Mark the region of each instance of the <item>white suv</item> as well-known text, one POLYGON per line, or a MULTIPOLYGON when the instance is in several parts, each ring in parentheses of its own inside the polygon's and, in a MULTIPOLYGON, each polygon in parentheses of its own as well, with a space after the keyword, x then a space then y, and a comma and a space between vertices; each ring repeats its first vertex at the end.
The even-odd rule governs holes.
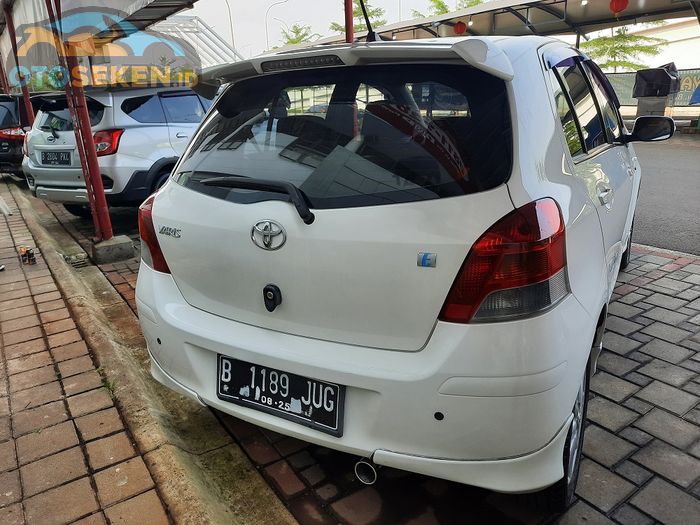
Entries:
POLYGON ((369 484, 376 478, 375 463, 505 492, 547 491, 544 500, 561 509, 571 502, 578 472, 588 383, 600 348, 608 304, 620 266, 626 261, 641 172, 630 141, 667 139, 674 131, 673 121, 664 117, 641 118, 630 135, 623 127, 614 93, 601 71, 578 51, 556 40, 537 37, 472 37, 328 46, 263 57, 221 68, 200 88, 215 92, 214 81, 230 83, 198 130, 167 184, 141 206, 139 220, 143 248, 137 290, 139 316, 152 360, 152 375, 164 384, 211 407, 278 432, 365 458, 355 466, 359 479, 369 484), (310 113, 317 105, 327 105, 327 112, 310 113))
MULTIPOLYGON (((210 105, 209 101, 200 97, 190 90, 181 88, 145 89, 92 90, 87 94, 88 106, 105 193, 110 205, 137 205, 164 183, 210 105)), ((30 188, 37 197, 51 201, 64 203, 67 209, 77 215, 89 215, 88 201, 71 118, 64 93, 33 96, 33 104, 39 108, 33 128, 27 135, 23 166, 30 188)))

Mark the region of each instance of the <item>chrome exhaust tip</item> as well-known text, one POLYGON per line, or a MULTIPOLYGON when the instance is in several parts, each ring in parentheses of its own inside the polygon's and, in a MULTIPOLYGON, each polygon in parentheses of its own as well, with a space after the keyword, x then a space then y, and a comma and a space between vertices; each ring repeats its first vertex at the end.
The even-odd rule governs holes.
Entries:
POLYGON ((366 459, 362 459, 356 463, 354 467, 354 471, 357 478, 360 482, 366 485, 372 485, 376 482, 378 477, 377 470, 374 464, 370 460, 366 459))

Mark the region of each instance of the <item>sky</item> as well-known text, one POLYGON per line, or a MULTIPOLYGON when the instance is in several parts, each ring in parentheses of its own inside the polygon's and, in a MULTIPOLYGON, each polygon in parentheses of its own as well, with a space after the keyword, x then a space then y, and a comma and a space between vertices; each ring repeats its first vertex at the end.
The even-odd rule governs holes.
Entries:
MULTIPOLYGON (((343 22, 343 0, 258 0, 250 1, 236 0, 198 0, 192 9, 181 14, 199 16, 218 33, 230 42, 230 28, 227 5, 227 1, 231 8, 236 48, 246 58, 260 54, 267 48, 265 16, 268 8, 278 2, 284 2, 271 7, 267 18, 269 33, 269 47, 281 44, 281 29, 285 23, 288 27, 295 23, 311 26, 313 32, 325 36, 330 36, 329 24, 334 21, 343 22)), ((370 6, 384 8, 386 12, 385 17, 388 23, 411 19, 411 10, 417 9, 423 12, 427 11, 428 0, 370 0, 370 6)), ((457 0, 447 0, 449 5, 454 6, 457 0)))

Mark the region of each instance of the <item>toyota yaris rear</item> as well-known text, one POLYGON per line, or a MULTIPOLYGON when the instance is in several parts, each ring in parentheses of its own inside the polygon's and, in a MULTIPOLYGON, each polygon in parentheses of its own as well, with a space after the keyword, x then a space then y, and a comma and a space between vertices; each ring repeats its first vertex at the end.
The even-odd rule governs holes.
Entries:
POLYGON ((221 69, 219 81, 230 84, 209 113, 164 188, 144 203, 140 211, 142 258, 136 299, 152 362, 152 373, 159 381, 214 408, 275 431, 366 458, 367 464, 385 465, 506 492, 548 491, 558 506, 571 500, 578 466, 591 348, 598 347, 610 288, 600 221, 584 187, 572 180, 570 154, 539 57, 540 39, 507 44, 485 38, 426 42, 388 43, 313 49, 304 53, 267 57, 221 69), (507 55, 522 56, 524 48, 530 55, 520 70, 507 55))

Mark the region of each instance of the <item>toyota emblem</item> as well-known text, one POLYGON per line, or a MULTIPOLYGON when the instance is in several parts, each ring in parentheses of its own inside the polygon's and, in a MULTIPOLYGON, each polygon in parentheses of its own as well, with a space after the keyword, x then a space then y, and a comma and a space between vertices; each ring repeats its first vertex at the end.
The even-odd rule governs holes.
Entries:
POLYGON ((268 220, 263 220, 258 222, 252 227, 251 234, 252 241, 259 247, 265 250, 272 251, 280 249, 286 243, 286 233, 283 227, 274 221, 268 220))

